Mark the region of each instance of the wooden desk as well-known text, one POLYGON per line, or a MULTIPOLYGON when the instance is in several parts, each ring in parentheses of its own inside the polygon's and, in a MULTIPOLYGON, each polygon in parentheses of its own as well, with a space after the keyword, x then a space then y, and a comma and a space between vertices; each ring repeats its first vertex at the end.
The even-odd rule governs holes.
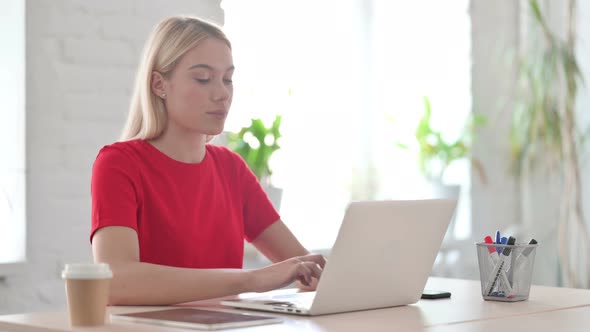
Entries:
MULTIPOLYGON (((270 315, 281 316, 285 323, 239 329, 233 329, 229 331, 312 331, 316 332, 341 331, 390 331, 394 330, 413 331, 466 331, 481 327, 485 331, 493 326, 493 322, 500 321, 528 327, 524 330, 530 330, 527 324, 544 325, 536 320, 546 317, 559 325, 561 317, 579 316, 579 322, 587 322, 587 318, 577 310, 590 310, 590 290, 586 290, 533 286, 529 300, 515 303, 484 301, 481 296, 479 281, 435 278, 431 278, 426 287, 430 289, 450 290, 453 298, 440 300, 421 300, 416 305, 313 317, 294 316, 282 314, 264 313, 270 315)), ((73 328, 69 326, 65 307, 63 311, 50 313, 36 313, 0 316, 0 330, 17 331, 114 331, 177 332, 181 329, 139 324, 117 322, 96 328, 73 328)), ((151 310, 159 310, 164 307, 110 307, 108 313, 118 313, 151 310)), ((214 308, 226 310, 228 309, 217 305, 218 299, 184 304, 182 306, 214 308)))
POLYGON ((441 325, 426 329, 425 331, 432 332, 471 332, 475 331, 482 332, 496 332, 500 330, 521 331, 557 331, 580 332, 587 332, 590 328, 590 306, 581 307, 566 309, 561 309, 548 312, 488 320, 481 320, 450 325, 441 325))

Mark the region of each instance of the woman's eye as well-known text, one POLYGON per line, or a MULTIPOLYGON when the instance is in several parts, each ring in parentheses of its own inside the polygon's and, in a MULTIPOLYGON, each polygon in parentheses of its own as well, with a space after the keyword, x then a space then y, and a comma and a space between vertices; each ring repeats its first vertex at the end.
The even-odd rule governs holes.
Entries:
POLYGON ((224 83, 228 85, 229 85, 233 84, 233 80, 231 79, 224 79, 224 83))
POLYGON ((208 79, 206 79, 197 78, 194 80, 202 84, 206 84, 209 83, 210 79, 206 78, 208 79))

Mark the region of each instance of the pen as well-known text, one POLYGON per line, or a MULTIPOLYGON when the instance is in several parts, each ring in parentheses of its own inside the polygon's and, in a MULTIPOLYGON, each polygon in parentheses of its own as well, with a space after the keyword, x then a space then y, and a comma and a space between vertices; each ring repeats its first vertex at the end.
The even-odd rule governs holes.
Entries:
MULTIPOLYGON (((497 229, 495 242, 497 244, 501 244, 501 237, 499 229, 498 231, 497 229)), ((499 248, 497 247, 496 249, 499 255, 500 251, 501 253, 501 248, 499 248)))
MULTIPOLYGON (((499 279, 503 269, 508 268, 510 264, 510 260, 509 256, 511 252, 511 248, 515 243, 515 237, 510 236, 507 242, 507 246, 503 249, 502 254, 498 262, 495 266, 491 274, 489 280, 488 278, 487 286, 484 293, 488 296, 490 296, 499 279)), ((513 294, 509 294, 510 298, 513 294)))
MULTIPOLYGON (((488 249, 489 255, 488 255, 490 263, 491 263, 492 269, 497 265, 499 259, 498 254, 493 246, 488 246, 488 249)), ((502 282, 505 286, 505 290, 507 294, 507 296, 511 296, 514 292, 510 283, 505 273, 505 271, 502 271, 501 274, 502 282)), ((488 244, 493 244, 493 240, 492 240, 491 236, 487 236, 484 238, 484 242, 488 244)))

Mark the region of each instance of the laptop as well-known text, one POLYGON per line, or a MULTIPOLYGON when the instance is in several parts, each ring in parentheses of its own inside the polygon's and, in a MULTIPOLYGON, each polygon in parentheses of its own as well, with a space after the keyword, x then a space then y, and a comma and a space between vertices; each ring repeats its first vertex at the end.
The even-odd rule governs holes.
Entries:
POLYGON ((236 308, 260 310, 302 315, 320 315, 397 306, 415 303, 420 299, 445 233, 456 207, 456 200, 442 199, 419 200, 360 201, 349 203, 336 240, 315 292, 309 292, 239 299, 224 300, 220 304, 236 308))

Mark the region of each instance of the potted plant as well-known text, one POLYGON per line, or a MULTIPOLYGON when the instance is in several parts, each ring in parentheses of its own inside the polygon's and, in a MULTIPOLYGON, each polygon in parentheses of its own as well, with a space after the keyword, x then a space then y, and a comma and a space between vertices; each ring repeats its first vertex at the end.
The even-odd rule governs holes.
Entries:
MULTIPOLYGON (((478 127, 485 123, 485 118, 480 115, 475 115, 470 117, 459 137, 451 141, 446 140, 441 132, 433 128, 432 123, 432 110, 429 98, 423 97, 424 109, 420 119, 414 131, 415 141, 412 145, 416 147, 418 155, 418 166, 427 183, 428 196, 432 198, 444 198, 459 199, 461 188, 459 184, 449 184, 444 182, 443 179, 445 172, 453 163, 459 160, 470 160, 473 170, 477 173, 480 180, 484 183, 487 181, 484 169, 479 161, 471 156, 472 132, 478 127)), ((449 225, 445 238, 445 242, 449 241, 454 237, 455 217, 449 225)), ((398 142, 397 145, 404 149, 409 149, 409 146, 398 142)))
POLYGON ((482 181, 486 181, 484 169, 479 161, 471 157, 470 150, 473 130, 485 123, 485 119, 479 115, 475 115, 469 119, 463 131, 459 137, 453 141, 449 142, 446 141, 440 131, 437 131, 432 128, 431 121, 432 112, 430 102, 428 98, 424 96, 424 112, 415 131, 415 135, 418 146, 418 164, 423 175, 431 182, 442 184, 443 175, 449 166, 455 161, 465 159, 470 159, 472 167, 477 173, 482 181))
POLYGON ((227 134, 227 143, 229 148, 241 156, 258 179, 265 190, 271 201, 277 210, 279 211, 282 193, 282 189, 274 187, 271 182, 272 169, 270 168, 269 161, 271 157, 280 147, 277 140, 281 137, 280 128, 282 116, 277 115, 274 120, 271 126, 267 127, 260 118, 252 119, 250 125, 242 128, 239 132, 235 133, 231 132, 227 134))
POLYGON ((531 219, 528 223, 538 231, 543 230, 543 234, 548 234, 545 243, 548 255, 556 251, 562 285, 570 287, 590 287, 590 244, 583 207, 580 159, 583 140, 579 119, 575 111, 575 103, 578 91, 583 78, 578 66, 575 50, 576 35, 575 31, 576 25, 575 16, 576 4, 575 0, 548 4, 562 6, 568 10, 564 18, 565 31, 553 31, 536 0, 528 0, 528 8, 532 15, 531 26, 523 27, 528 35, 522 39, 529 42, 521 52, 518 63, 519 80, 516 108, 513 113, 511 140, 514 173, 520 184, 520 199, 525 202, 537 193, 539 186, 534 179, 553 179, 559 192, 550 202, 555 202, 554 206, 544 210, 543 215, 527 218, 525 213, 534 213, 536 209, 535 205, 528 206, 524 202, 522 207, 524 220, 531 219), (552 217, 546 217, 556 210, 557 221, 552 217), (552 248, 548 241, 557 243, 556 248, 552 248), (557 239, 553 240, 553 235, 557 233, 557 239))

